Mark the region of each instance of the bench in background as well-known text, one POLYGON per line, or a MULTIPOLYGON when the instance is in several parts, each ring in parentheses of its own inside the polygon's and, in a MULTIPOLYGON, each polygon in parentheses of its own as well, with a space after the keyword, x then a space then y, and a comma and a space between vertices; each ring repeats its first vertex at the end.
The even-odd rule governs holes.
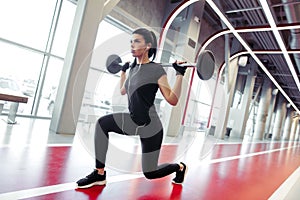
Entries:
MULTIPOLYGON (((10 106, 10 108, 8 116, 7 123, 11 124, 15 124, 16 122, 15 120, 17 111, 19 106, 19 103, 27 103, 28 101, 28 97, 23 96, 19 96, 10 94, 6 94, 0 93, 0 100, 7 101, 8 101, 12 102, 10 106)), ((0 102, 0 115, 1 115, 4 104, 0 102)))

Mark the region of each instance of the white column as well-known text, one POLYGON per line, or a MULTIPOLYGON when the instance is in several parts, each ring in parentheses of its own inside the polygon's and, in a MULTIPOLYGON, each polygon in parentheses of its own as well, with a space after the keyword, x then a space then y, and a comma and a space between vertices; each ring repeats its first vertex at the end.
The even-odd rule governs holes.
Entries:
POLYGON ((254 139, 262 140, 263 139, 266 123, 267 118, 268 114, 268 110, 270 105, 272 94, 272 90, 271 83, 269 79, 264 79, 264 80, 261 97, 260 98, 257 116, 256 120, 255 129, 254 133, 253 138, 254 139))
POLYGON ((268 138, 269 135, 271 130, 271 126, 273 121, 272 121, 274 118, 274 111, 276 102, 276 98, 278 93, 278 89, 273 89, 272 94, 271 102, 269 108, 267 120, 266 124, 265 133, 266 133, 265 138, 268 138))
POLYGON ((297 134, 296 136, 297 132, 297 128, 299 123, 299 118, 297 117, 291 119, 292 122, 290 132, 290 136, 289 140, 292 141, 296 140, 297 138, 297 134))
POLYGON ((232 104, 235 87, 238 71, 238 58, 235 58, 228 63, 228 68, 232 68, 230 69, 231 73, 231 80, 232 87, 228 87, 227 93, 225 96, 225 98, 222 105, 221 105, 217 122, 215 132, 215 136, 220 139, 224 139, 225 137, 226 130, 230 112, 230 109, 232 104))
POLYGON ((240 109, 231 108, 231 118, 234 122, 230 136, 230 137, 243 139, 245 132, 246 127, 249 116, 249 109, 251 102, 253 94, 254 87, 256 76, 255 77, 257 67, 256 63, 252 62, 254 63, 250 65, 249 73, 247 76, 246 82, 244 90, 240 109))
POLYGON ((277 140, 279 140, 281 136, 282 127, 283 123, 283 120, 286 115, 287 110, 286 107, 286 103, 282 96, 279 96, 278 102, 277 105, 275 120, 273 129, 272 138, 272 139, 277 140))
POLYGON ((293 112, 291 108, 289 108, 287 112, 287 114, 286 118, 284 122, 283 137, 284 140, 290 140, 291 132, 293 121, 293 112))
POLYGON ((298 117, 298 122, 295 135, 295 140, 298 141, 299 141, 300 133, 300 128, 299 119, 299 115, 298 117))

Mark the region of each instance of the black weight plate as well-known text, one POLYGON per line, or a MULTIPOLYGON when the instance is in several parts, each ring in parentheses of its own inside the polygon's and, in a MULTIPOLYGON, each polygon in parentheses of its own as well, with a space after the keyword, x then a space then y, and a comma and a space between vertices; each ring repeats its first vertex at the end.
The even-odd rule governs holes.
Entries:
POLYGON ((197 72, 198 75, 201 80, 208 80, 213 76, 215 68, 215 61, 213 53, 210 51, 206 50, 199 54, 198 59, 196 64, 197 72))
POLYGON ((113 54, 109 56, 108 57, 106 61, 106 67, 109 72, 113 74, 114 74, 118 73, 121 69, 120 63, 122 63, 122 61, 120 57, 117 55, 113 54))

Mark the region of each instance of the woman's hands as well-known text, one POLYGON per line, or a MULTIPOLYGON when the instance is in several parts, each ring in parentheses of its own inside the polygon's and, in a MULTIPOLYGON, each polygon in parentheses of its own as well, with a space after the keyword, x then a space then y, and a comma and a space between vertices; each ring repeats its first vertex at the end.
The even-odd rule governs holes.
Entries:
POLYGON ((129 67, 130 66, 130 62, 126 62, 122 67, 121 69, 123 72, 127 72, 126 71, 129 67))
POLYGON ((176 75, 180 75, 184 76, 184 75, 186 71, 187 67, 179 66, 179 65, 187 62, 183 61, 178 61, 176 60, 172 65, 173 67, 176 71, 176 75))

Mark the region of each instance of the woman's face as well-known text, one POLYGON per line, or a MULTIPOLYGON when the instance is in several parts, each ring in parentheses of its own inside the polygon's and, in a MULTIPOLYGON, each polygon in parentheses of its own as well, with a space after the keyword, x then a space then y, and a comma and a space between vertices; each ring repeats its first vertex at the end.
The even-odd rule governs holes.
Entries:
POLYGON ((149 42, 147 45, 143 36, 139 34, 134 34, 132 35, 131 44, 131 52, 133 57, 143 57, 144 55, 148 56, 148 51, 151 46, 151 45, 149 42))

